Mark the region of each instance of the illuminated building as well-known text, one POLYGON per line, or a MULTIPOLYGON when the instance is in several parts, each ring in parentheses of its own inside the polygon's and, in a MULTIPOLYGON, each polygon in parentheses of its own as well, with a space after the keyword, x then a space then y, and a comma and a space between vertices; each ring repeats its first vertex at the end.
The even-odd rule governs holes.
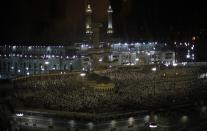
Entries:
POLYGON ((0 46, 0 79, 5 78, 9 78, 17 76, 32 75, 37 74, 48 73, 56 71, 74 71, 72 70, 82 71, 80 70, 87 71, 96 70, 96 67, 100 66, 104 66, 108 68, 116 66, 130 66, 156 64, 162 64, 168 66, 177 65, 177 63, 187 62, 191 62, 195 60, 194 48, 195 48, 193 44, 187 43, 188 44, 182 43, 176 44, 174 50, 165 43, 151 42, 138 42, 134 43, 111 43, 110 48, 106 48, 102 45, 107 43, 100 43, 100 45, 97 49, 92 46, 94 45, 81 43, 76 44, 72 47, 64 46, 23 46, 11 44, 7 44, 3 46, 0 46), (78 51, 72 53, 68 48, 72 48, 78 51))
POLYGON ((71 54, 67 53, 65 48, 62 46, 20 46, 10 45, 6 45, 4 46, 0 46, 0 74, 2 79, 7 78, 12 78, 18 76, 41 74, 64 70, 64 71, 68 70, 69 71, 76 70, 80 70, 81 66, 80 65, 80 61, 75 54, 71 54))
MULTIPOLYGON (((176 42, 172 45, 175 47, 170 46, 166 43, 154 42, 149 42, 119 43, 119 41, 110 41, 109 39, 112 37, 113 31, 112 15, 113 11, 111 6, 109 4, 107 12, 108 14, 108 22, 107 26, 104 31, 107 37, 105 40, 101 39, 103 34, 101 31, 103 23, 96 23, 92 21, 92 17, 93 13, 92 8, 90 4, 88 4, 85 11, 86 15, 85 31, 85 35, 88 40, 80 43, 73 44, 73 47, 63 46, 21 46, 18 44, 13 43, 5 44, 5 46, 0 46, 0 79, 8 78, 12 78, 18 76, 22 76, 48 73, 58 71, 62 72, 75 70, 80 71, 89 71, 99 69, 103 69, 110 68, 116 66, 134 66, 139 65, 158 64, 162 64, 168 66, 173 65, 173 66, 180 62, 190 62, 195 60, 194 50, 195 48, 194 44, 188 43, 187 42, 181 43, 176 42), (68 49, 69 47, 78 51, 72 53, 68 49)), ((49 44, 48 43, 44 43, 39 45, 49 44)))

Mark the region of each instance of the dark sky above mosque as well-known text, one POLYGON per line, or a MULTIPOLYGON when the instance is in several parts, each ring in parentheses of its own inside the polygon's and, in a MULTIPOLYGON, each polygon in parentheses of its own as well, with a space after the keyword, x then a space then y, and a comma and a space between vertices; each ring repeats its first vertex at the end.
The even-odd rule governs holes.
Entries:
MULTIPOLYGON (((34 40, 38 39, 41 40, 64 40, 73 41, 80 40, 84 33, 85 21, 85 7, 87 2, 84 0, 9 0, 5 3, 0 5, 1 13, 2 17, 1 18, 2 23, 0 26, 3 34, 0 38, 5 39, 34 40)), ((92 5, 94 14, 93 15, 95 22, 106 22, 107 18, 107 8, 108 4, 107 0, 90 0, 92 5)))
MULTIPOLYGON (((114 19, 115 36, 122 38, 125 40, 147 40, 145 39, 154 40, 190 40, 195 35, 199 35, 201 38, 206 35, 207 25, 207 15, 205 5, 202 1, 170 0, 110 0, 112 1, 104 0, 91 0, 92 7, 94 11, 93 18, 96 22, 100 22, 107 23, 107 15, 106 11, 108 3, 110 2, 114 11, 113 19, 114 19)), ((6 0, 5 2, 0 4, 1 25, 0 26, 1 34, 0 39, 9 41, 10 40, 53 40, 76 41, 80 41, 83 37, 84 33, 85 17, 84 12, 87 1, 83 0, 6 0)))

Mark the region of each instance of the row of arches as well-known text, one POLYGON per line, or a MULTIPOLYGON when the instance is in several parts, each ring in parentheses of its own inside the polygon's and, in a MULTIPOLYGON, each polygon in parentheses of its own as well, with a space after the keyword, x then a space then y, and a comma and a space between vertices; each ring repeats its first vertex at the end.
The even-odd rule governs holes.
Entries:
POLYGON ((18 61, 10 61, 2 60, 4 61, 0 61, 0 73, 3 74, 23 75, 27 74, 29 72, 31 74, 46 73, 50 71, 51 70, 71 70, 72 72, 74 65, 69 62, 64 63, 56 62, 49 64, 45 64, 45 62, 44 61, 38 62, 32 62, 24 61, 26 62, 18 61))

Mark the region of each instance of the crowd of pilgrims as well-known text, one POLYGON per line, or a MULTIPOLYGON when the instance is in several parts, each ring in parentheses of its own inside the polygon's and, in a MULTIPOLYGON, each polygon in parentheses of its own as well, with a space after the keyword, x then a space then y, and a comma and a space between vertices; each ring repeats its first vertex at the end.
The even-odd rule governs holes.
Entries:
POLYGON ((188 91, 189 81, 193 79, 190 74, 193 74, 193 71, 189 72, 189 69, 181 70, 177 69, 166 72, 165 70, 161 71, 154 72, 150 70, 146 71, 136 69, 121 68, 117 70, 107 70, 99 74, 109 77, 115 85, 114 90, 106 91, 98 90, 90 86, 88 79, 88 73, 84 78, 79 75, 79 73, 73 73, 62 75, 51 75, 41 76, 27 77, 19 79, 14 82, 14 86, 16 90, 16 97, 22 102, 24 106, 34 108, 44 108, 54 110, 59 110, 77 112, 110 112, 118 111, 144 109, 155 105, 159 105, 159 103, 169 103, 169 101, 179 98, 179 94, 182 97, 188 91), (173 93, 179 93, 175 98, 173 93), (172 91, 179 87, 179 91, 172 91), (179 82, 175 82, 176 79, 179 82))

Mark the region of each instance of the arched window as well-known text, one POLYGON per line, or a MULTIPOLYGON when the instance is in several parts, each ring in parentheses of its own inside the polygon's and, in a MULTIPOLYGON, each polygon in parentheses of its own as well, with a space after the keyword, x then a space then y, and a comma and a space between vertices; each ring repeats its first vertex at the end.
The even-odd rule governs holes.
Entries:
POLYGON ((0 72, 2 72, 2 62, 0 60, 0 72))
POLYGON ((57 69, 56 65, 53 65, 53 70, 56 70, 57 69))
POLYGON ((67 65, 65 63, 64 68, 64 70, 67 70, 67 65))
POLYGON ((46 64, 44 68, 45 70, 46 72, 48 70, 48 66, 46 64))
POLYGON ((3 67, 2 68, 4 73, 6 70, 6 62, 4 60, 3 65, 3 67))
POLYGON ((8 68, 7 67, 8 71, 9 73, 10 71, 10 67, 11 69, 10 65, 11 65, 9 61, 7 66, 8 68))
POLYGON ((40 72, 42 69, 42 64, 40 62, 39 67, 40 72))
POLYGON ((23 67, 23 71, 25 74, 26 70, 26 63, 24 61, 23 67))
POLYGON ((31 63, 29 63, 29 70, 31 70, 31 63))
POLYGON ((23 66, 24 70, 26 69, 26 64, 25 62, 23 66))
POLYGON ((34 64, 34 74, 36 74, 37 68, 37 66, 35 62, 34 64))
POLYGON ((15 62, 14 71, 15 69, 15 74, 19 73, 18 72, 18 64, 19 63, 15 62))
POLYGON ((73 65, 71 63, 70 67, 70 71, 73 71, 73 65))

